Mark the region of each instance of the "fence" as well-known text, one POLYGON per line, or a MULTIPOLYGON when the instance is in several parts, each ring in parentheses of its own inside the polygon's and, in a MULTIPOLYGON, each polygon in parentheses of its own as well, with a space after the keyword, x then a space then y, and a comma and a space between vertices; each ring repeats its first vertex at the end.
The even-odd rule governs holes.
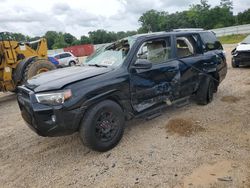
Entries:
POLYGON ((220 37, 221 36, 236 34, 246 34, 250 33, 250 24, 244 24, 246 25, 242 25, 227 27, 223 28, 213 29, 212 31, 216 33, 216 36, 220 37))

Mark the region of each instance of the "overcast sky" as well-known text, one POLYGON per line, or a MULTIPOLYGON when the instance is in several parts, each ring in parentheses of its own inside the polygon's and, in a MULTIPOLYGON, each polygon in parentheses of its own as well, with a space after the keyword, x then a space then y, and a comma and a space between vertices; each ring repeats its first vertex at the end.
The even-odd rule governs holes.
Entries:
MULTIPOLYGON (((162 10, 170 12, 170 13, 187 9, 192 4, 198 3, 200 0, 121 0, 73 0, 69 1, 65 0, 0 0, 0 8, 1 12, 0 17, 0 31, 20 32, 21 33, 32 36, 40 36, 49 30, 68 32, 79 38, 82 35, 97 29, 104 29, 110 31, 120 31, 135 30, 139 27, 138 18, 146 11, 150 9, 162 10)), ((250 7, 250 0, 234 0, 234 14, 244 10, 250 7)), ((218 5, 220 1, 213 0, 209 0, 209 4, 218 5)))

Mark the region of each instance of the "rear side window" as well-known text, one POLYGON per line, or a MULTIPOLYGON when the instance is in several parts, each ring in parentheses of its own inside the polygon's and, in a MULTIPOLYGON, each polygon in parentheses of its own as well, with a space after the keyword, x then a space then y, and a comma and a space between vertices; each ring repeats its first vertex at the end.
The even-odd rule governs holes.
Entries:
POLYGON ((198 46, 198 39, 196 35, 185 35, 183 36, 177 36, 176 39, 177 56, 178 58, 182 58, 190 56, 192 56, 199 53, 200 52, 198 46))
POLYGON ((203 32, 201 33, 200 34, 201 38, 203 42, 203 49, 206 51, 216 50, 220 50, 224 48, 222 46, 221 44, 216 37, 212 32, 203 32))

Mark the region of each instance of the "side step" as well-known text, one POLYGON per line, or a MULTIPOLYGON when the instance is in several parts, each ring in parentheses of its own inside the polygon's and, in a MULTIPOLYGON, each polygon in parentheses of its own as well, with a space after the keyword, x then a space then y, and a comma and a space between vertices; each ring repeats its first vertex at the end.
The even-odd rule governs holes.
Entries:
POLYGON ((151 108, 142 112, 135 117, 136 118, 142 118, 148 120, 154 119, 155 118, 161 115, 162 115, 162 110, 167 107, 167 105, 163 103, 163 104, 156 107, 151 108))
POLYGON ((142 118, 147 120, 151 120, 157 117, 162 115, 162 111, 168 107, 169 106, 174 106, 178 108, 188 105, 190 103, 189 99, 191 98, 189 97, 185 97, 183 98, 182 98, 172 102, 168 100, 166 103, 162 103, 162 104, 156 107, 153 107, 142 112, 135 117, 136 118, 142 118))
POLYGON ((158 112, 156 112, 150 115, 145 118, 147 121, 150 120, 151 120, 162 115, 162 112, 160 111, 158 112))
POLYGON ((172 103, 175 107, 179 108, 187 105, 190 103, 190 97, 185 97, 180 99, 179 99, 175 101, 172 102, 174 103, 172 103))

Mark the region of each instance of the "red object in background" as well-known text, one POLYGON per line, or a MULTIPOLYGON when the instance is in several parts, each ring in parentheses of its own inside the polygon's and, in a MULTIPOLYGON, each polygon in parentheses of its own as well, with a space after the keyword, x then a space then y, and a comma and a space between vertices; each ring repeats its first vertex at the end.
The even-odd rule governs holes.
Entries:
POLYGON ((74 56, 78 57, 87 56, 91 55, 94 51, 94 46, 91 44, 87 44, 85 45, 81 45, 73 46, 65 48, 64 47, 64 52, 71 52, 74 56))

